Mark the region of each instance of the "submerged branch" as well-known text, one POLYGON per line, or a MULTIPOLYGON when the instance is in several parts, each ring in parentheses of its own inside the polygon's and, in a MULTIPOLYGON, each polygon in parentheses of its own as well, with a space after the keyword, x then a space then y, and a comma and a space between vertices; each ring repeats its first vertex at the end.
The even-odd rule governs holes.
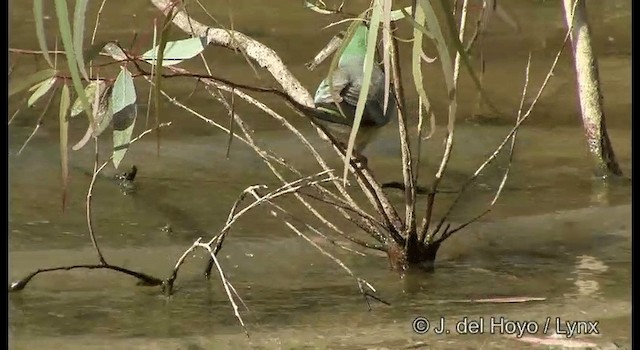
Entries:
POLYGON ((107 269, 117 271, 129 275, 138 279, 139 281, 138 285, 149 286, 157 286, 162 284, 162 280, 144 273, 135 271, 119 266, 107 264, 83 264, 81 265, 74 265, 49 268, 39 269, 22 278, 10 284, 9 288, 9 292, 15 292, 23 290, 30 281, 38 274, 43 273, 57 271, 66 271, 83 268, 84 269, 107 269))

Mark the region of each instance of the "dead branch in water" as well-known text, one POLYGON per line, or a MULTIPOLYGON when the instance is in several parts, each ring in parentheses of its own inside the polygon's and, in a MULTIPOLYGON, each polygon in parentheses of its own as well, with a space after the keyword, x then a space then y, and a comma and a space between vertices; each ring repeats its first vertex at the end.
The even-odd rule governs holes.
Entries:
MULTIPOLYGON (((86 199, 86 215, 88 230, 92 244, 95 250, 99 260, 99 264, 89 264, 65 266, 60 267, 39 269, 22 278, 17 281, 10 284, 9 291, 19 291, 25 288, 32 278, 41 273, 57 271, 66 271, 79 268, 94 269, 108 269, 124 273, 139 279, 141 285, 150 286, 157 286, 162 284, 162 280, 144 273, 107 263, 95 237, 92 220, 92 209, 91 205, 93 194, 93 187, 99 173, 108 165, 112 158, 112 155, 100 166, 98 166, 98 148, 96 139, 94 168, 86 199)), ((156 128, 147 129, 131 140, 128 144, 133 144, 149 133, 160 128, 170 126, 171 122, 161 124, 156 128)))
MULTIPOLYGON (((261 196, 253 202, 242 209, 238 210, 240 204, 247 194, 253 194, 258 188, 266 188, 266 185, 253 185, 244 190, 234 204, 231 210, 226 223, 219 233, 205 243, 198 244, 204 244, 211 248, 215 255, 219 251, 233 223, 249 211, 266 202, 287 194, 294 193, 303 187, 311 186, 316 183, 328 182, 334 180, 335 176, 321 177, 329 173, 324 171, 294 181, 286 184, 270 192, 263 196, 261 196)), ((193 246, 183 253, 177 261, 169 278, 163 284, 164 289, 167 294, 171 294, 176 279, 181 266, 185 261, 189 253, 196 248, 193 246)))
POLYGON ((101 264, 77 265, 63 266, 59 267, 39 269, 20 279, 10 284, 9 288, 9 292, 14 292, 19 291, 25 288, 32 278, 41 273, 59 271, 67 271, 75 269, 105 269, 112 270, 126 274, 136 278, 139 280, 139 285, 150 286, 157 286, 162 284, 162 280, 144 273, 135 271, 122 267, 105 263, 101 264))

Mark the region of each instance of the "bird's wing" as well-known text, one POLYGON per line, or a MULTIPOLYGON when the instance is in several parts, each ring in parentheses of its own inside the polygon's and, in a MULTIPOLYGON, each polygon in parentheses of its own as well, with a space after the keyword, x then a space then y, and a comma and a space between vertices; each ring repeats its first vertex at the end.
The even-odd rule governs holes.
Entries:
POLYGON ((350 75, 338 66, 333 72, 331 82, 331 89, 329 78, 325 78, 320 84, 315 94, 314 101, 317 112, 313 116, 317 118, 328 122, 346 125, 352 125, 353 121, 354 108, 349 105, 344 99, 344 92, 348 89, 351 84, 350 75), (341 113, 336 106, 336 103, 340 105, 341 113))
MULTIPOLYGON (((354 120, 355 112, 361 89, 362 80, 361 73, 353 69, 360 69, 358 65, 338 67, 334 70, 332 78, 333 94, 329 86, 329 78, 322 81, 316 92, 314 100, 316 107, 324 112, 323 115, 317 116, 320 119, 335 123, 352 125, 354 120), (340 104, 340 107, 344 116, 339 112, 335 106, 336 102, 340 104)), ((387 124, 391 118, 395 115, 395 99, 390 95, 389 102, 386 113, 383 109, 384 93, 384 74, 380 68, 374 65, 371 79, 371 83, 365 106, 361 124, 365 126, 381 126, 387 124)))
POLYGON ((337 102, 335 97, 341 97, 341 92, 350 84, 349 76, 347 73, 338 67, 333 72, 331 82, 333 88, 330 88, 329 83, 329 78, 325 78, 320 84, 317 89, 315 94, 314 101, 315 105, 322 104, 329 104, 338 103, 342 102, 340 98, 337 102))
MULTIPOLYGON (((366 125, 381 126, 387 124, 395 112, 395 99, 390 95, 388 105, 386 113, 384 110, 384 74, 379 67, 374 66, 372 73, 370 86, 363 115, 362 124, 366 125)), ((361 81, 354 81, 354 83, 346 87, 342 94, 345 102, 356 107, 361 89, 361 81)), ((393 90, 389 93, 393 94, 393 90)))

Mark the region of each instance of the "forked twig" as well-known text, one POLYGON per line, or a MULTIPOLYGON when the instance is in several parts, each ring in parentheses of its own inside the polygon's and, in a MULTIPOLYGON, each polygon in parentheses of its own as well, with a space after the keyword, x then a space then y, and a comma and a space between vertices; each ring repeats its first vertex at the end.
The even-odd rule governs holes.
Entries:
MULTIPOLYGON (((509 153, 509 157, 507 166, 500 184, 492 200, 484 211, 475 217, 462 224, 450 230, 447 226, 441 237, 436 241, 440 243, 449 237, 454 233, 460 230, 481 218, 490 212, 498 199, 504 187, 510 171, 513 159, 513 154, 516 142, 517 134, 517 130, 511 135, 511 143, 509 153)), ((527 64, 525 71, 525 80, 524 84, 517 116, 516 119, 516 123, 518 123, 522 117, 522 111, 528 87, 531 62, 531 53, 529 53, 527 64)), ((443 219, 447 218, 443 215, 443 219)), ((454 206, 453 204, 450 209, 454 206)))
POLYGON ((478 167, 474 173, 463 185, 458 194, 458 195, 438 224, 428 235, 431 239, 436 234, 460 200, 464 192, 468 187, 478 176, 488 164, 495 160, 506 144, 517 131, 523 122, 527 120, 540 98, 549 81, 552 76, 556 66, 570 36, 572 28, 568 28, 568 29, 564 39, 548 71, 546 76, 539 89, 535 97, 524 115, 518 120, 514 126, 490 156, 478 167))
MULTIPOLYGON (((39 269, 23 278, 13 283, 9 286, 9 291, 20 291, 29 283, 32 278, 41 273, 56 271, 66 271, 79 268, 94 269, 108 269, 124 273, 130 275, 139 279, 141 285, 150 286, 155 286, 163 284, 162 280, 144 273, 135 271, 115 265, 107 263, 101 252, 94 233, 91 217, 91 200, 93 188, 97 175, 108 165, 111 160, 112 156, 100 166, 97 168, 97 142, 96 145, 96 160, 94 163, 94 169, 87 196, 86 208, 88 229, 93 246, 97 253, 100 264, 86 264, 66 266, 51 268, 39 269)), ((149 133, 157 128, 153 128, 144 131, 136 137, 130 140, 129 144, 136 142, 149 133)), ((159 124, 158 128, 170 126, 171 122, 159 124)))

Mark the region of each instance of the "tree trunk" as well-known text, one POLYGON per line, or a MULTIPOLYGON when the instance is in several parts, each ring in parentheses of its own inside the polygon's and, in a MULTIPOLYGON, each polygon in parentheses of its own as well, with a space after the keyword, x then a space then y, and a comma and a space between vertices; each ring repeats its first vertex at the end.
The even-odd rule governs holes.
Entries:
POLYGON ((605 117, 602 106, 602 97, 597 62, 592 49, 590 33, 587 17, 585 0, 579 0, 563 0, 566 23, 568 28, 571 24, 571 15, 575 1, 578 2, 575 8, 571 38, 581 111, 582 119, 589 150, 596 166, 596 171, 599 176, 605 177, 609 175, 623 175, 617 162, 606 128, 605 117))

